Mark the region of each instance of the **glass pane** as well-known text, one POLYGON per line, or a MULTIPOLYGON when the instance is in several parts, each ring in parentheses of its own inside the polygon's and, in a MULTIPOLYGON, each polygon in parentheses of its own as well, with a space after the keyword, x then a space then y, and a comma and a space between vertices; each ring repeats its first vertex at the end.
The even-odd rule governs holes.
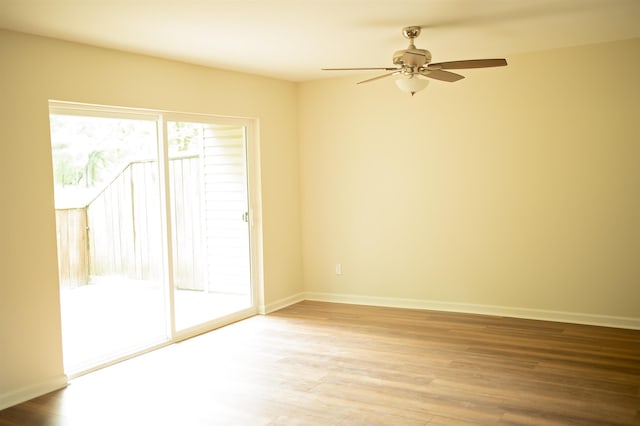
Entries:
POLYGON ((169 165, 173 259, 174 263, 174 292, 176 329, 181 330, 201 324, 247 308, 251 307, 249 245, 245 131, 243 126, 236 126, 168 121, 167 125, 169 149, 169 165))
POLYGON ((157 155, 157 126, 155 121, 50 114, 51 138, 54 175, 65 369, 67 373, 78 372, 168 339, 165 315, 165 297, 162 284, 160 202, 157 155))

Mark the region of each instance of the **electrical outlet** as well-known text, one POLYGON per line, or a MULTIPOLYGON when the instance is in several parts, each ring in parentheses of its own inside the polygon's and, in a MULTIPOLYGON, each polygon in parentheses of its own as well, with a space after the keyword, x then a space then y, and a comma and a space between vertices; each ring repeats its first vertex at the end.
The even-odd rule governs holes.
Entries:
POLYGON ((339 263, 338 262, 335 266, 335 274, 338 275, 342 275, 342 265, 339 263))

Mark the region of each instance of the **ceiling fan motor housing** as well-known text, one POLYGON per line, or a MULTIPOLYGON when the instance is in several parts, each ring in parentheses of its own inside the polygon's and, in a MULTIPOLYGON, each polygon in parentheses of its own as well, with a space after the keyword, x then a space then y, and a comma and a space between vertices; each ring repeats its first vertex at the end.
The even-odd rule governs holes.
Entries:
POLYGON ((430 52, 425 49, 410 48, 408 49, 400 50, 395 52, 393 58, 393 63, 396 65, 412 67, 420 67, 430 63, 432 58, 430 52))

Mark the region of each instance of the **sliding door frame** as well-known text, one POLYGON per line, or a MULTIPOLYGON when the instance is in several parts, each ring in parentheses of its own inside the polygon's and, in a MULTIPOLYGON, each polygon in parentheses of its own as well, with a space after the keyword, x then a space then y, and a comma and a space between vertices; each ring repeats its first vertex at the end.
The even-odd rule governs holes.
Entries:
POLYGON ((232 117, 198 113, 183 113, 161 110, 109 106, 49 100, 49 113, 60 114, 149 120, 157 122, 158 169, 160 183, 161 223, 163 228, 162 237, 162 279, 165 291, 167 341, 106 362, 73 375, 75 377, 197 335, 245 318, 258 314, 259 308, 264 302, 262 215, 259 124, 258 118, 232 117), (238 125, 245 127, 247 180, 250 271, 250 307, 242 310, 184 330, 176 330, 175 311, 172 238, 170 197, 169 174, 169 159, 167 133, 167 121, 182 121, 202 123, 238 125))

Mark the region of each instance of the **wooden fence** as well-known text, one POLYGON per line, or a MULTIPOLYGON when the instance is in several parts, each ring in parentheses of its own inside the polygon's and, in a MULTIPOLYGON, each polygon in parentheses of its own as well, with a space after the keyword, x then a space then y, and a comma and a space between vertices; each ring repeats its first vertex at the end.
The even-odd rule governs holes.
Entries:
POLYGON ((58 256, 58 262, 61 284, 67 288, 71 288, 88 283, 89 279, 89 263, 87 229, 87 219, 86 208, 73 208, 69 209, 57 209, 56 213, 58 256))
MULTIPOLYGON (((160 281, 162 271, 162 241, 158 169, 156 161, 139 161, 130 163, 87 207, 74 209, 60 209, 56 210, 60 280, 63 287, 74 287, 89 283, 92 276, 114 276, 137 280, 160 281)), ((170 159, 170 201, 174 255, 174 279, 177 287, 183 289, 202 289, 203 266, 201 262, 201 223, 199 157, 193 157, 170 159)))

